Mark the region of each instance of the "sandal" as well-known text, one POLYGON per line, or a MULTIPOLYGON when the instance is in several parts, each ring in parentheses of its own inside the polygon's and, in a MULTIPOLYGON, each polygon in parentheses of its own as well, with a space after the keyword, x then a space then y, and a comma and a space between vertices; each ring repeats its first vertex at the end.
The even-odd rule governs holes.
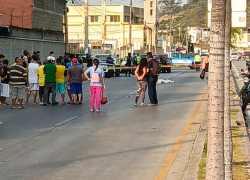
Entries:
POLYGON ((23 107, 19 107, 19 109, 26 109, 23 107))
POLYGON ((16 107, 12 107, 9 109, 16 109, 16 107))
POLYGON ((78 105, 83 103, 79 101, 75 103, 78 104, 78 105))
POLYGON ((66 105, 65 101, 63 104, 62 102, 62 105, 66 105))

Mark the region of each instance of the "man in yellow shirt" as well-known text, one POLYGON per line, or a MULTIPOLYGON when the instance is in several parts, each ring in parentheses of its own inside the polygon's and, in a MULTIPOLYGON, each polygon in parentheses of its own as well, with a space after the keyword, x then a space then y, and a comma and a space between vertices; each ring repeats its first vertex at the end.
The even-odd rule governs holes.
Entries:
POLYGON ((43 105, 44 92, 45 76, 44 71, 44 67, 47 63, 47 60, 43 62, 43 65, 40 65, 37 70, 37 72, 39 83, 39 93, 40 105, 43 105))
POLYGON ((65 83, 64 74, 66 69, 65 66, 62 65, 62 61, 59 57, 56 61, 57 62, 56 69, 57 67, 56 76, 56 93, 60 92, 59 93, 61 94, 62 100, 62 104, 65 105, 66 105, 64 98, 65 100, 65 83))

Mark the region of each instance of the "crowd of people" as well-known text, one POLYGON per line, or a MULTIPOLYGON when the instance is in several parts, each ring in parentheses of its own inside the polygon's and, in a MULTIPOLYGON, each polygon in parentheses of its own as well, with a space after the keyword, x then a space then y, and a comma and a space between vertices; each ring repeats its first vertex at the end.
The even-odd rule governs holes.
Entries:
POLYGON ((90 83, 91 95, 91 111, 101 111, 100 106, 100 100, 102 91, 106 89, 103 69, 99 65, 99 60, 94 60, 92 65, 84 73, 82 66, 82 62, 78 61, 73 54, 67 54, 63 57, 55 58, 53 50, 50 53, 46 60, 41 63, 40 56, 40 51, 34 52, 32 56, 30 54, 26 49, 22 56, 15 58, 15 63, 9 67, 9 61, 5 59, 4 55, 0 54, 0 90, 1 106, 9 105, 5 100, 11 96, 12 102, 11 109, 16 109, 16 101, 18 100, 19 109, 25 109, 23 103, 28 104, 31 94, 33 94, 33 104, 37 104, 37 95, 39 95, 40 105, 45 106, 51 105, 56 106, 59 104, 56 100, 56 93, 61 93, 62 105, 71 104, 82 104, 82 83, 85 78, 91 81, 90 83), (66 88, 70 100, 67 104, 65 101, 65 92, 66 88), (50 101, 50 94, 52 94, 52 101, 50 101), (27 101, 23 102, 24 98, 27 101))
MULTIPOLYGON (((11 109, 16 109, 16 101, 18 100, 19 109, 25 109, 23 104, 28 104, 31 95, 33 94, 33 104, 37 104, 37 94, 39 97, 39 105, 46 106, 50 105, 55 106, 59 104, 56 100, 56 94, 60 93, 62 101, 62 105, 71 104, 82 104, 82 83, 85 78, 90 81, 90 111, 93 112, 95 111, 100 112, 101 110, 100 105, 102 93, 106 89, 105 80, 105 74, 103 69, 99 65, 99 60, 95 58, 92 62, 92 66, 88 65, 88 69, 84 72, 82 66, 82 62, 78 61, 73 54, 68 54, 63 57, 55 58, 53 50, 50 53, 46 60, 41 63, 40 56, 40 51, 34 52, 32 56, 30 54, 26 49, 22 56, 15 58, 15 63, 9 67, 9 61, 5 59, 5 55, 0 55, 0 66, 1 84, 0 88, 1 102, 2 106, 9 105, 5 100, 11 96, 12 102, 11 109), (65 95, 66 89, 70 100, 67 104, 65 101, 65 95), (51 94, 53 98, 49 98, 51 94)), ((137 106, 138 99, 142 95, 141 106, 145 105, 145 95, 147 87, 150 101, 147 105, 150 106, 154 106, 158 104, 156 85, 160 71, 160 67, 157 61, 153 59, 153 55, 150 51, 147 55, 147 58, 140 58, 134 54, 134 59, 130 52, 125 59, 127 66, 136 64, 136 69, 132 72, 137 79, 137 84, 138 88, 135 100, 135 106, 137 106)))

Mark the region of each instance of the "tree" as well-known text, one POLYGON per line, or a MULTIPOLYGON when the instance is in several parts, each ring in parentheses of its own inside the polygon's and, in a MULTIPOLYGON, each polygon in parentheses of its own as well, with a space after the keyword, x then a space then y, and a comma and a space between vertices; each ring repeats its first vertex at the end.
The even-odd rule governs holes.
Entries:
POLYGON ((232 28, 231 31, 231 46, 232 48, 236 48, 238 46, 236 44, 237 40, 242 40, 244 37, 244 33, 243 35, 242 29, 238 28, 232 28))
POLYGON ((232 134, 231 130, 230 105, 230 55, 231 35, 231 25, 232 25, 231 21, 232 11, 231 4, 231 0, 226 0, 226 12, 225 33, 225 57, 224 64, 225 62, 224 69, 225 73, 224 80, 224 85, 225 83, 224 90, 224 149, 225 169, 225 179, 228 180, 232 180, 233 177, 232 172, 232 159, 233 151, 232 134))
POLYGON ((225 176, 224 157, 224 72, 225 40, 225 15, 226 13, 225 8, 226 0, 213 0, 211 23, 210 51, 209 73, 208 90, 208 142, 207 147, 206 180, 224 180, 225 176))

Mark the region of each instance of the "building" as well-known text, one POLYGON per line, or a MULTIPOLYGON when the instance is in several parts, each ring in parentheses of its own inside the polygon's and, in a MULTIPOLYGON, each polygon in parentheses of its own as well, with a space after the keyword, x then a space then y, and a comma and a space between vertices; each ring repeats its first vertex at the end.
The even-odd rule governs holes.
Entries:
POLYGON ((63 16, 65 8, 65 1, 61 0, 0 0, 1 6, 0 12, 1 16, 0 40, 0 54, 4 54, 8 60, 13 61, 15 57, 22 55, 23 50, 27 50, 31 53, 39 50, 41 53, 41 58, 44 59, 48 55, 51 50, 55 51, 56 56, 63 55, 64 53, 64 47, 63 20, 63 16))
MULTIPOLYGON (((232 27, 243 29, 242 30, 244 36, 245 37, 240 40, 239 38, 235 45, 236 46, 241 49, 246 49, 250 48, 250 15, 247 15, 247 11, 248 13, 250 12, 249 10, 250 0, 232 0, 232 27)), ((212 4, 212 0, 208 0, 208 27, 212 26, 211 25, 211 16, 212 4)))
MULTIPOLYGON (((91 49, 91 54, 94 55, 99 52, 102 52, 101 49, 109 49, 113 53, 119 53, 123 58, 129 51, 129 32, 130 10, 130 6, 122 5, 90 5, 88 9, 88 28, 89 46, 91 49)), ((133 17, 132 18, 132 52, 139 52, 141 53, 150 50, 155 43, 155 35, 156 31, 155 29, 156 15, 157 11, 152 8, 157 5, 152 3, 148 5, 145 3, 146 8, 133 7, 132 10, 133 17), (145 8, 148 11, 145 14, 145 8), (149 15, 145 15, 148 13, 149 11, 149 15)), ((68 24, 69 38, 70 48, 71 52, 82 52, 84 48, 85 32, 85 6, 79 5, 69 5, 68 8, 69 9, 68 16, 68 24)))

